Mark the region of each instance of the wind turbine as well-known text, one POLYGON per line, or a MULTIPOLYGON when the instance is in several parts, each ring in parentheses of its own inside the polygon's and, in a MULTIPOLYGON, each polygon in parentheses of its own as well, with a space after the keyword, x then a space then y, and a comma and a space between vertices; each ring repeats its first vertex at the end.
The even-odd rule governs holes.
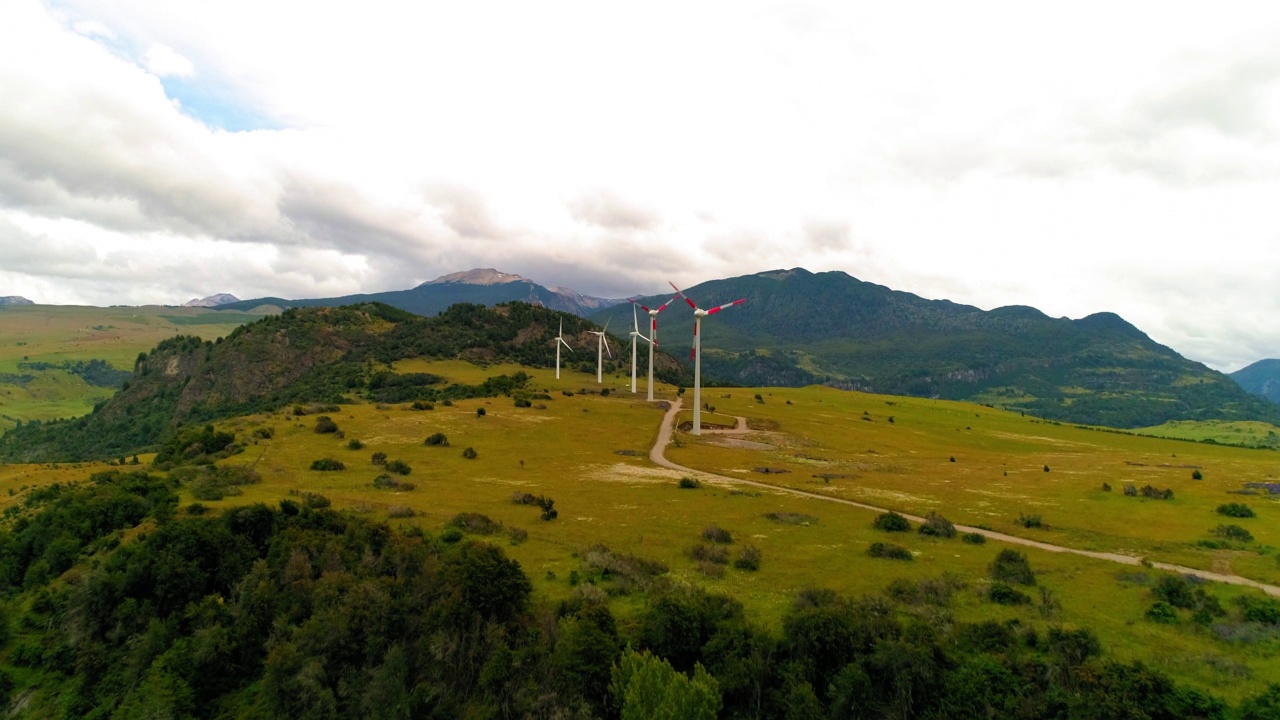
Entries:
POLYGON ((563 327, 563 320, 561 317, 559 332, 556 339, 556 379, 560 379, 560 359, 561 361, 560 346, 562 345, 572 353, 572 349, 562 337, 563 327))
POLYGON ((680 295, 676 295, 655 309, 647 307, 632 300, 633 305, 638 305, 648 313, 651 319, 651 334, 649 340, 648 388, 647 397, 647 401, 652 402, 654 399, 653 395, 654 379, 654 349, 657 345, 657 315, 680 295))
POLYGON ((700 346, 701 342, 700 327, 702 318, 719 312, 725 309, 745 302, 747 298, 742 298, 708 310, 701 309, 678 288, 674 283, 670 283, 679 297, 683 297, 694 311, 694 344, 690 354, 695 366, 694 402, 692 434, 697 435, 701 434, 700 370, 701 358, 700 346))
MULTIPOLYGON (((603 355, 608 346, 606 335, 607 328, 611 319, 606 321, 606 324, 601 331, 587 331, 598 336, 598 355, 597 378, 598 384, 602 384, 603 355)), ((612 359, 612 352, 609 348, 609 355, 612 359)))
POLYGON ((638 325, 638 319, 636 313, 636 305, 633 300, 633 330, 629 333, 631 338, 631 393, 636 394, 637 376, 637 339, 644 340, 650 344, 652 358, 652 340, 644 336, 639 332, 638 325))

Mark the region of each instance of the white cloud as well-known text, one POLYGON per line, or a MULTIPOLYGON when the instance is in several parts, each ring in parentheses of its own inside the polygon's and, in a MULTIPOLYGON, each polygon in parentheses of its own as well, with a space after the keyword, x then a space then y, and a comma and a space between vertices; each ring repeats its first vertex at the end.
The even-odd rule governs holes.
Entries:
POLYGON ((144 60, 145 67, 158 77, 181 77, 186 78, 195 75, 195 69, 191 61, 176 52, 171 48, 163 44, 155 43, 147 50, 144 60))

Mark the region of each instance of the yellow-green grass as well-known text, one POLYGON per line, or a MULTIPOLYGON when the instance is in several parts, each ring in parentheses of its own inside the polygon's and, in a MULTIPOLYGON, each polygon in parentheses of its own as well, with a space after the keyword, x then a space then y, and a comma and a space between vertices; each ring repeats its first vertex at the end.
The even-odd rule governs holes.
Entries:
POLYGON ((1209 440, 1217 443, 1250 447, 1263 447, 1280 448, 1280 427, 1262 421, 1235 421, 1213 420, 1198 421, 1186 420, 1175 420, 1161 425, 1137 429, 1132 432, 1145 435, 1198 441, 1209 440))
MULTIPOLYGON (((663 413, 629 393, 629 377, 607 377, 608 397, 576 391, 597 388, 593 375, 567 372, 556 382, 553 371, 459 363, 403 362, 397 370, 433 372, 467 384, 522 369, 534 376, 533 386, 550 390, 545 409, 515 407, 510 397, 460 401, 428 411, 359 403, 331 413, 346 438, 314 433, 315 416, 260 414, 220 424, 247 438, 255 427, 272 426, 274 439, 259 441, 225 463, 253 465, 264 479, 244 489, 244 495, 204 504, 216 509, 317 491, 336 505, 382 519, 393 506, 412 508, 419 516, 399 521, 437 530, 458 512, 479 512, 530 534, 521 545, 494 536, 525 567, 541 600, 554 603, 573 592, 567 578, 582 567, 575 553, 595 544, 667 563, 675 580, 730 594, 743 602, 750 617, 775 629, 799 589, 824 586, 850 596, 878 592, 896 578, 923 579, 951 571, 968 583, 951 608, 957 621, 1012 617, 1042 629, 1059 622, 1092 628, 1116 659, 1144 661, 1184 681, 1234 700, 1261 690, 1268 678, 1280 676, 1280 658, 1272 642, 1251 648, 1228 645, 1184 621, 1175 627, 1147 623, 1142 614, 1152 601, 1149 589, 1116 578, 1149 571, 1081 557, 1025 549, 1039 580, 1063 604, 1059 618, 1045 618, 1034 607, 1006 608, 981 600, 988 564, 1002 547, 874 531, 872 511, 749 487, 709 482, 697 491, 677 488, 680 473, 654 468, 646 458, 663 413), (731 553, 749 542, 763 550, 763 566, 753 573, 730 568, 722 578, 703 577, 687 554, 710 523, 730 530, 735 538, 731 553), (371 482, 383 470, 369 463, 374 451, 411 464, 414 491, 376 491, 371 482), (876 540, 897 543, 918 553, 911 563, 869 558, 865 549, 876 540), (555 498, 559 519, 543 522, 536 507, 511 503, 516 490, 555 498), (817 518, 807 526, 766 520, 765 513, 798 513, 817 518), (310 462, 323 456, 344 461, 345 471, 310 472, 310 462), (449 435, 449 447, 427 447, 422 440, 436 431, 449 435), (347 448, 353 437, 366 444, 360 451, 347 448), (467 446, 478 451, 474 461, 461 456, 467 446)), ((813 472, 851 470, 837 463, 860 463, 858 479, 832 479, 832 491, 852 498, 854 482, 867 484, 867 499, 916 511, 937 507, 959 522, 947 502, 980 508, 960 487, 979 478, 972 466, 1010 466, 1016 492, 1054 509, 1068 498, 1072 466, 1085 466, 1089 454, 1129 459, 1129 441, 1153 445, 1133 461, 1167 459, 1164 447, 1176 447, 1182 463, 1185 444, 1062 428, 967 405, 861 395, 825 389, 763 390, 764 406, 751 399, 756 390, 714 389, 703 394, 721 415, 746 415, 777 429, 751 439, 789 445, 787 450, 749 450, 715 445, 726 439, 677 433, 682 446, 668 449, 668 456, 687 465, 733 474, 734 468, 789 465, 786 476, 737 473, 742 477, 794 483, 810 491, 828 488, 813 472), (864 405, 875 422, 859 420, 864 405)), ((0 502, 7 488, 60 479, 49 467, 11 466, 0 470, 0 502)), ((1205 482, 1233 461, 1249 467, 1255 456, 1240 449, 1204 447, 1205 482)), ((1131 502, 1135 514, 1167 506, 1119 496, 1119 484, 1115 493, 1099 501, 1131 502)), ((1213 585, 1222 602, 1256 591, 1213 585)), ((624 617, 638 608, 634 599, 617 602, 624 617)), ((100 465, 63 470, 80 478, 100 465)), ((672 388, 662 387, 659 397, 674 397, 672 388)))
POLYGON ((52 363, 100 359, 121 370, 131 369, 138 354, 149 350, 162 340, 179 334, 196 335, 207 340, 224 336, 254 316, 241 313, 219 313, 211 309, 152 306, 109 308, 35 305, 0 307, 0 374, 32 375, 33 379, 26 384, 0 383, 0 432, 12 427, 16 421, 45 420, 82 415, 90 411, 94 404, 111 396, 111 389, 92 387, 75 375, 56 369, 42 370, 20 369, 18 364, 25 361, 52 363))
POLYGON ((697 469, 812 491, 923 515, 935 510, 957 523, 989 526, 995 530, 1084 549, 1132 554, 1198 568, 1243 575, 1268 583, 1280 583, 1280 567, 1271 548, 1280 544, 1280 503, 1265 494, 1246 496, 1230 493, 1248 482, 1276 482, 1280 456, 1273 452, 1142 437, 1099 429, 1081 429, 965 403, 879 396, 814 387, 801 389, 740 389, 718 392, 713 402, 719 413, 749 416, 757 427, 777 428, 744 438, 772 447, 748 446, 731 437, 677 435, 681 445, 668 451, 668 459, 697 469), (1208 531, 1222 523, 1243 525, 1258 540, 1245 551, 1212 550, 1196 546, 1196 541, 1212 538, 1208 531), (1259 517, 1243 521, 1215 514, 1216 507, 1227 502, 1247 502, 1259 517), (1174 490, 1174 500, 1157 500, 1123 495, 1125 484, 1174 490), (1021 515, 1040 515, 1046 527, 1028 530, 1018 522, 1021 515), (764 476, 752 471, 760 466, 788 471, 764 476), (764 395, 764 404, 752 400, 757 391, 764 395), (1192 479, 1197 468, 1204 479, 1192 479))

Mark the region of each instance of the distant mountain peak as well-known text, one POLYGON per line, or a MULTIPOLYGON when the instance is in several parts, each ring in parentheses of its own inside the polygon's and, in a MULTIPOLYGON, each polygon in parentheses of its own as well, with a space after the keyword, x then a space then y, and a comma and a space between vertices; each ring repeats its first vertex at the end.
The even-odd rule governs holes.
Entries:
POLYGON ((183 307, 216 307, 231 303, 239 302, 239 298, 229 293, 218 293, 207 297, 190 300, 183 304, 183 307))
POLYGON ((516 282, 532 282, 519 275, 501 272, 493 268, 477 268, 471 270, 454 273, 442 276, 423 284, 426 285, 446 284, 451 283, 477 285, 492 285, 516 282))
POLYGON ((18 296, 0 296, 0 306, 11 305, 32 305, 36 303, 24 297, 18 296))

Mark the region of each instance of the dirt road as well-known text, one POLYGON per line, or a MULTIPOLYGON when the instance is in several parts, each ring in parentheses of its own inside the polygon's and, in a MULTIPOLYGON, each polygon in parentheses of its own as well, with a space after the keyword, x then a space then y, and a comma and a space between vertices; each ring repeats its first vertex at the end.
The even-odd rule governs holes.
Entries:
MULTIPOLYGON (((682 406, 682 400, 672 400, 664 416, 654 445, 650 453, 650 460, 660 466, 688 474, 696 478, 758 487, 879 512, 887 512, 888 509, 854 501, 758 481, 720 475, 681 466, 666 459, 664 450, 671 440, 677 415, 682 406)), ((978 528, 956 525, 957 531, 964 533, 977 533, 995 541, 1030 547, 1050 552, 1067 553, 1134 566, 1141 565, 1142 559, 1135 556, 1078 549, 1043 542, 978 528)), ((1222 574, 1161 562, 1152 562, 1151 566, 1159 569, 1197 576, 1207 580, 1256 588, 1270 595, 1280 597, 1280 586, 1270 585, 1240 576, 1222 574)), ((745 417, 737 417, 737 426, 732 429, 704 430, 704 434, 744 434, 749 432, 745 417)), ((904 513, 899 513, 913 522, 923 522, 924 518, 904 513)))

